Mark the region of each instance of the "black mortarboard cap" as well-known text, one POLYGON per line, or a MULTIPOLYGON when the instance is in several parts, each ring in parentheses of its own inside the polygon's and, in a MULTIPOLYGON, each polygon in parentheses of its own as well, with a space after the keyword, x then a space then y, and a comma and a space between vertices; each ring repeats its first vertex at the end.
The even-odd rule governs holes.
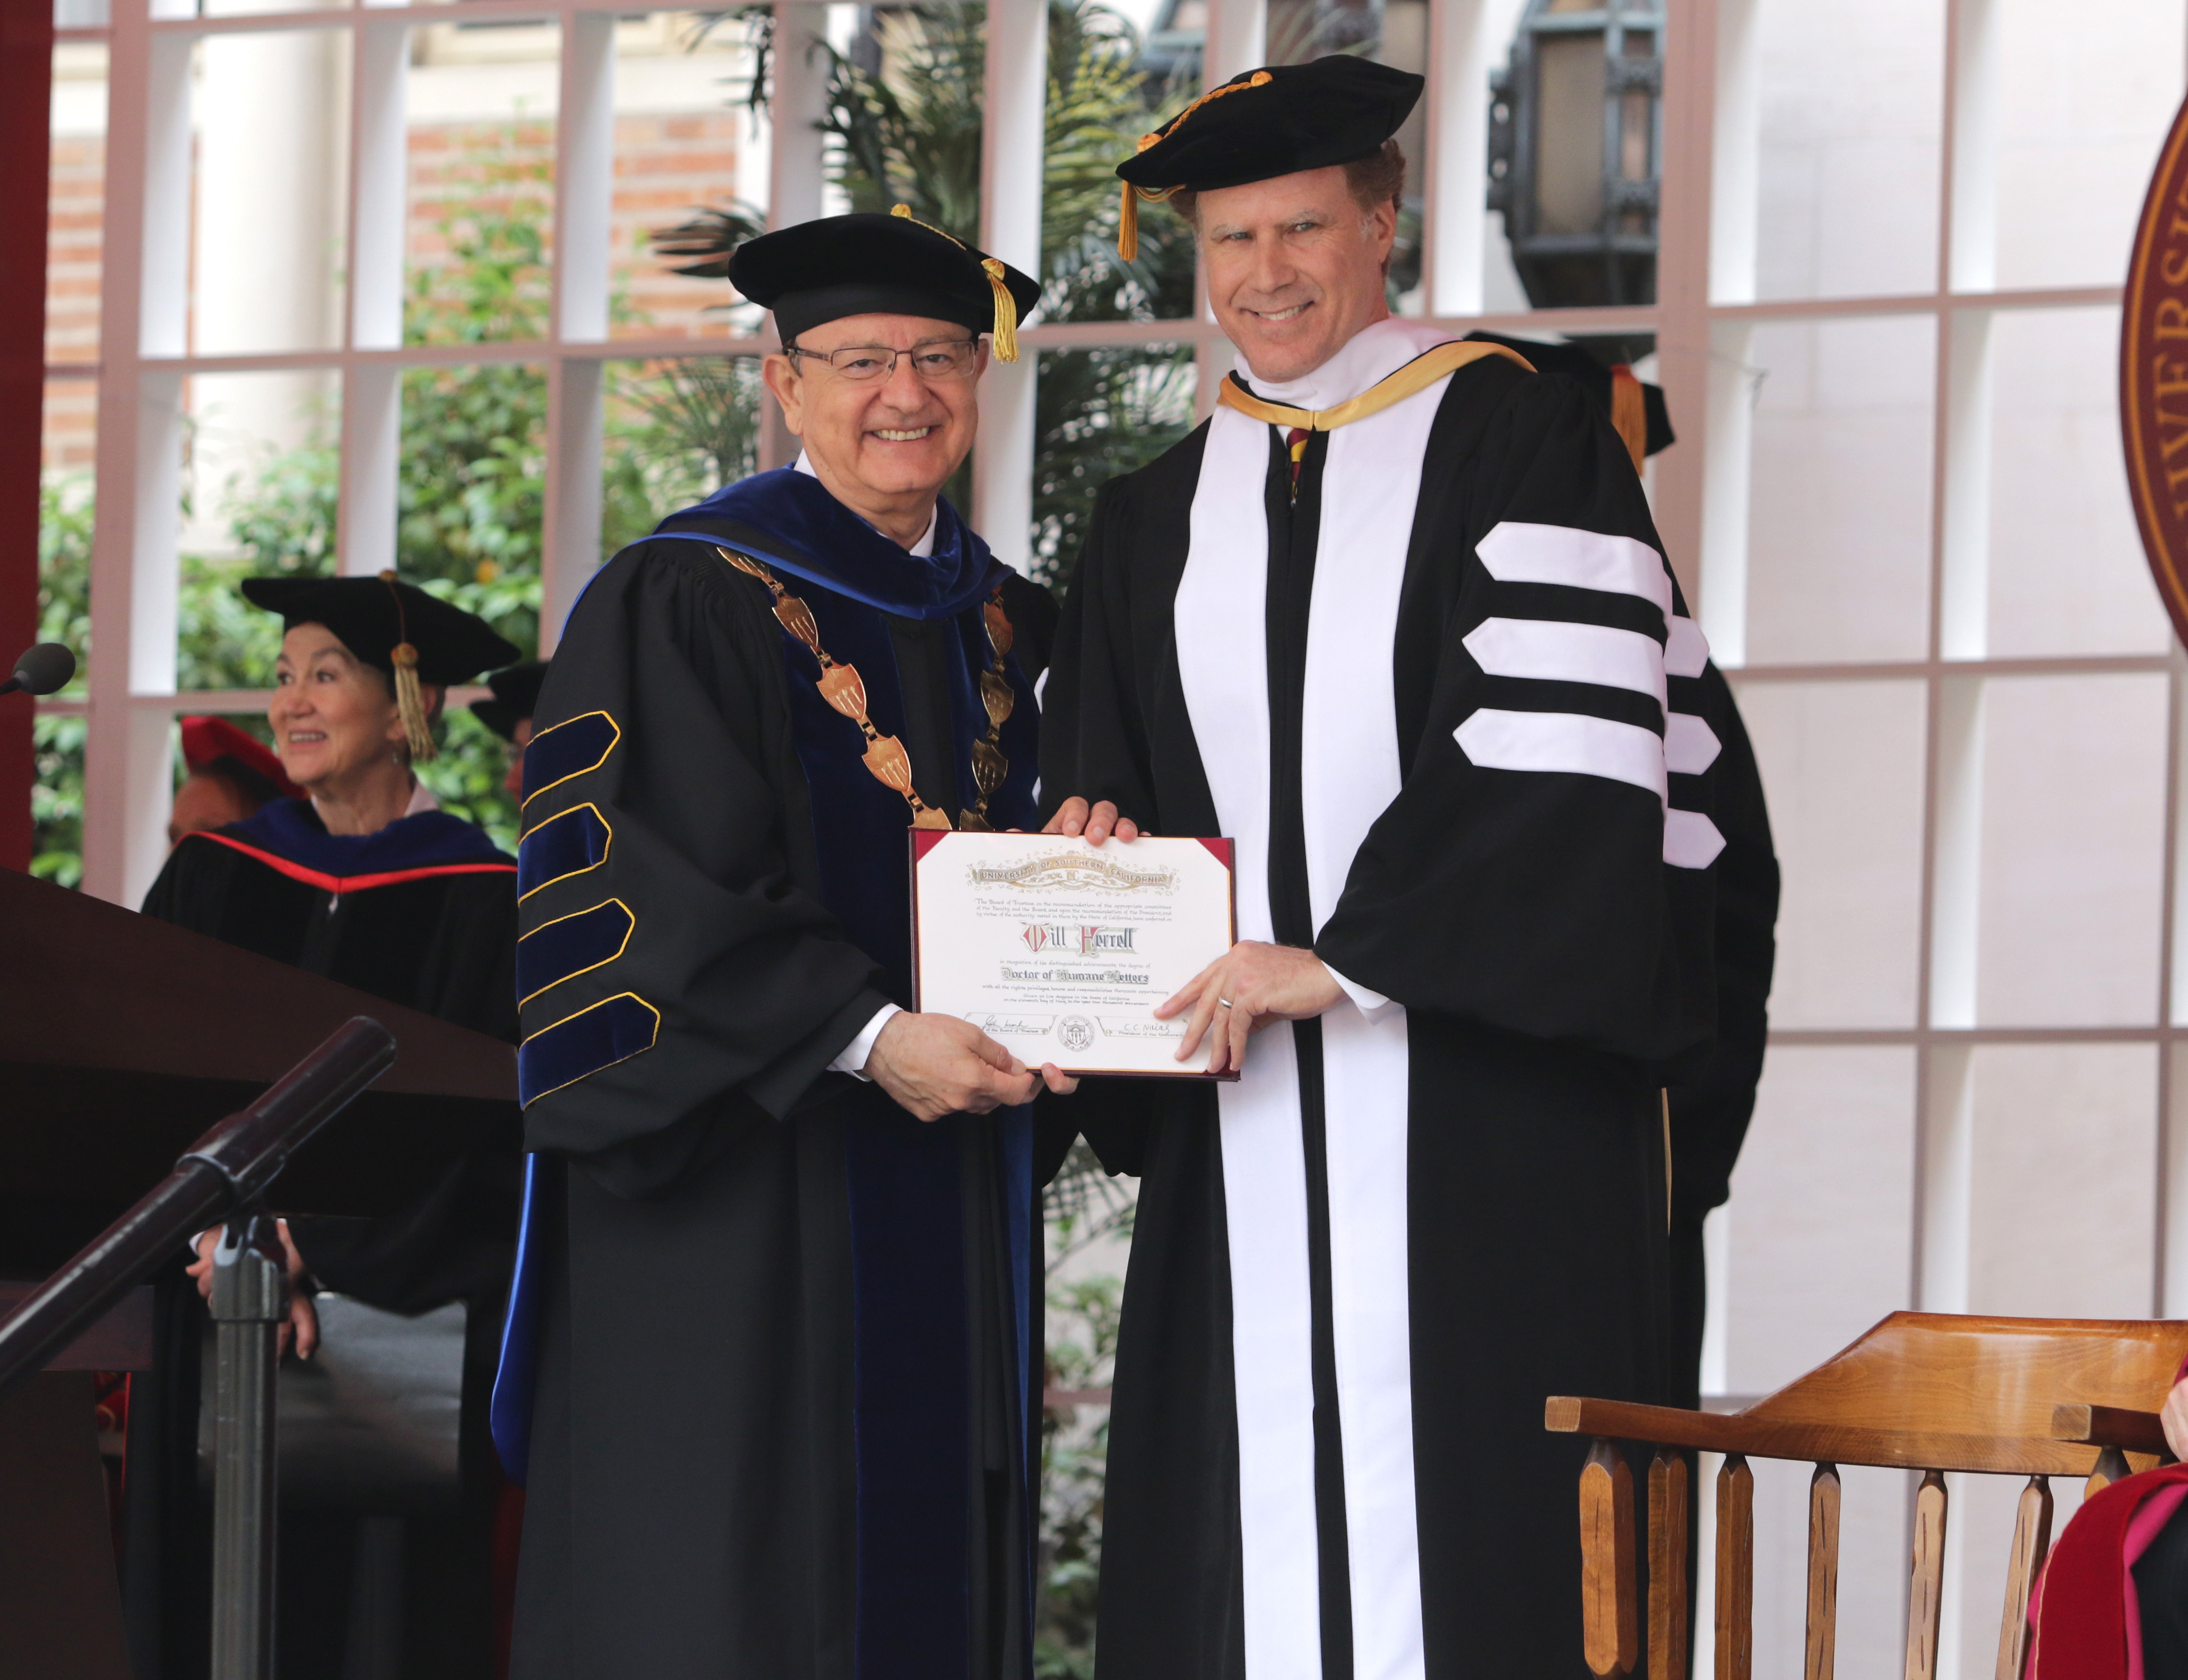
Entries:
POLYGON ((1303 65, 1269 66, 1243 73, 1204 94, 1160 129, 1142 137, 1136 155, 1119 166, 1115 173, 1126 183, 1119 234, 1119 253, 1129 262, 1136 252, 1136 199, 1161 201, 1179 189, 1212 190, 1351 162, 1375 154, 1406 121, 1425 86, 1424 77, 1356 56, 1331 54, 1303 65))
POLYGON ((534 715, 541 687, 548 668, 544 661, 532 661, 509 667, 491 675, 487 679, 493 698, 472 701, 469 709, 485 725, 505 740, 513 741, 516 724, 534 715))
POLYGON ((900 204, 891 214, 854 213, 820 218, 762 235, 739 245, 730 262, 728 278, 743 296, 774 312, 779 336, 787 346, 815 327, 854 314, 887 313, 929 318, 959 324, 975 334, 992 333, 998 358, 1016 361, 1018 323, 1039 301, 1040 287, 1028 275, 914 218, 900 204))
POLYGON ((420 682, 444 686, 465 682, 483 670, 510 664, 520 651, 491 629, 483 620, 385 572, 375 577, 249 578, 241 583, 242 594, 253 605, 280 615, 285 629, 312 622, 325 625, 356 658, 390 674, 414 758, 431 758, 434 748, 417 689, 420 682))
POLYGON ((1639 381, 1623 364, 1606 364, 1587 347, 1576 343, 1557 343, 1510 337, 1483 330, 1467 334, 1469 341, 1492 342, 1510 347, 1526 358, 1539 372, 1560 374, 1577 380, 1598 400, 1633 454, 1637 470, 1645 457, 1655 454, 1676 441, 1663 392, 1658 386, 1639 381))

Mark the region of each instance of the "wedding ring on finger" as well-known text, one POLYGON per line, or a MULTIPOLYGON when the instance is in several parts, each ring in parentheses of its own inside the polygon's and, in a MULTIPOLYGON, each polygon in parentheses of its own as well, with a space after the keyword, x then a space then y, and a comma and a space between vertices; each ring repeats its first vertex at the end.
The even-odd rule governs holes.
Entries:
POLYGON ((1232 1008, 1232 1003, 1229 999, 1219 998, 1218 1002, 1220 1006, 1227 1009, 1232 1008))

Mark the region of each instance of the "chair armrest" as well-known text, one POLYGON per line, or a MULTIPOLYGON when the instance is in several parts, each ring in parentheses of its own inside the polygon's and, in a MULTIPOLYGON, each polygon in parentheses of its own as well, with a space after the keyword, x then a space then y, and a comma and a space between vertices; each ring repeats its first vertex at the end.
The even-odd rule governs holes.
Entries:
POLYGON ((2173 1458, 2163 1433, 2159 1413, 2099 1405, 2064 1404, 2055 1407, 2050 1424, 2053 1439, 2156 1455, 2168 1462, 2173 1458))
POLYGON ((1761 1418, 1746 1413, 1722 1414, 1589 1398, 1552 1396, 1545 1403, 1545 1429, 1710 1452, 1804 1462, 2015 1474, 2087 1475, 2097 1454, 2090 1445, 2063 1440, 1873 1429, 1853 1424, 1761 1418))

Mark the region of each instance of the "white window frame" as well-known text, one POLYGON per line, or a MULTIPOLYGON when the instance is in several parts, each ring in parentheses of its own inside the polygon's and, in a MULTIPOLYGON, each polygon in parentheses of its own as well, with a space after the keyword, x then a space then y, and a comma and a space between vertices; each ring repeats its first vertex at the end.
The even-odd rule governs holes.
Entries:
MULTIPOLYGON (((1993 286, 1998 54, 1989 50, 1994 0, 1947 0, 1937 271, 1927 290, 1889 296, 1757 301, 1755 0, 1668 0, 1658 303, 1646 307, 1483 313, 1486 80, 1509 43, 1487 38, 1482 0, 1433 0, 1430 45, 1424 255, 1430 312, 1453 329, 1653 333, 1680 443, 1653 465, 1655 511, 1673 564, 1737 685, 1911 679, 1925 685, 1928 715, 1918 1017, 1903 1029, 1779 1031, 1778 1044, 1912 1046, 1917 1063, 1912 1303, 1950 1311, 1950 1209, 1964 1204, 1965 1164, 1937 1146, 1939 1072, 1977 1044, 2150 1043, 2160 1051, 2157 1159, 2117 1164, 2149 1182, 2157 1212, 2151 1310, 2188 1311, 2188 1223, 2168 1216, 2188 1153, 2174 1142, 2173 1065, 2188 1029, 2174 1023, 2182 655, 1992 659, 1960 624, 1967 570, 1987 561, 1965 522, 1986 491, 1989 324, 1999 313, 2117 305, 2117 285, 2002 290, 1993 286), (1954 1021, 1941 975, 1965 967, 1975 933, 1954 912, 1974 860, 1954 848, 1973 780, 1944 721, 1966 686, 1998 676, 2164 673, 2170 691, 2161 971, 2153 1019, 2123 1028, 1994 1029, 1954 1021), (1743 660, 1750 442, 1746 391, 1713 353, 1767 322, 1926 316, 1937 342, 1929 647, 1919 660, 1749 666, 1743 660)), ((409 366, 509 361, 544 364, 550 381, 542 651, 598 560, 604 363, 763 352, 769 339, 608 338, 606 313, 616 8, 574 0, 485 0, 200 18, 177 12, 188 0, 116 0, 110 29, 62 31, 62 40, 104 40, 110 51, 90 688, 87 702, 45 702, 45 710, 88 710, 84 886, 103 898, 136 903, 164 856, 173 716, 185 711, 257 709, 256 694, 174 691, 180 396, 191 375, 331 369, 342 379, 341 566, 370 572, 392 548, 400 375, 409 366), (352 37, 348 299, 340 347, 278 355, 185 354, 189 49, 209 35, 285 29, 347 30, 352 37), (405 49, 411 31, 432 23, 549 20, 561 26, 551 335, 544 341, 443 347, 401 344, 405 49)), ((992 0, 982 240, 1022 268, 1038 267, 1045 10, 1040 0, 992 0)), ((791 0, 777 6, 770 215, 775 226, 821 213, 826 62, 795 44, 825 33, 825 5, 791 0)), ((990 371, 976 475, 975 521, 1016 564, 1027 563, 1035 358, 990 371)), ((1193 347, 1204 413, 1231 353, 1204 304, 1190 320, 1032 326, 1021 335, 1029 351, 1159 343, 1193 347)), ((1206 59, 1209 84, 1260 62, 1265 0, 1210 0, 1206 59)), ((763 454, 779 462, 785 443, 772 428, 763 454)))

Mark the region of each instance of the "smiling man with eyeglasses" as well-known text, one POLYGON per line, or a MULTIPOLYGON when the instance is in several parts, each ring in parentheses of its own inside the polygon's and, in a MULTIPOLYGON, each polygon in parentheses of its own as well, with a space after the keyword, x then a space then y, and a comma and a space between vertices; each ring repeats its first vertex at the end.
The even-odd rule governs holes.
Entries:
POLYGON ((1040 679, 1057 615, 1045 591, 1003 567, 939 493, 973 444, 978 380, 990 355, 1015 359, 1017 321, 1040 296, 1029 278, 906 216, 843 215, 770 234, 704 267, 771 311, 782 349, 765 358, 764 381, 804 448, 794 467, 753 475, 669 520, 602 568, 572 613, 541 691, 525 763, 520 960, 528 1210, 493 1413, 503 1462, 527 1490, 511 1672, 520 1679, 1029 1680, 1031 1474, 1038 1448, 1036 1214, 1029 1101, 1062 1075, 1024 1066, 967 1021, 911 1012, 906 829, 1033 826, 1040 679))

